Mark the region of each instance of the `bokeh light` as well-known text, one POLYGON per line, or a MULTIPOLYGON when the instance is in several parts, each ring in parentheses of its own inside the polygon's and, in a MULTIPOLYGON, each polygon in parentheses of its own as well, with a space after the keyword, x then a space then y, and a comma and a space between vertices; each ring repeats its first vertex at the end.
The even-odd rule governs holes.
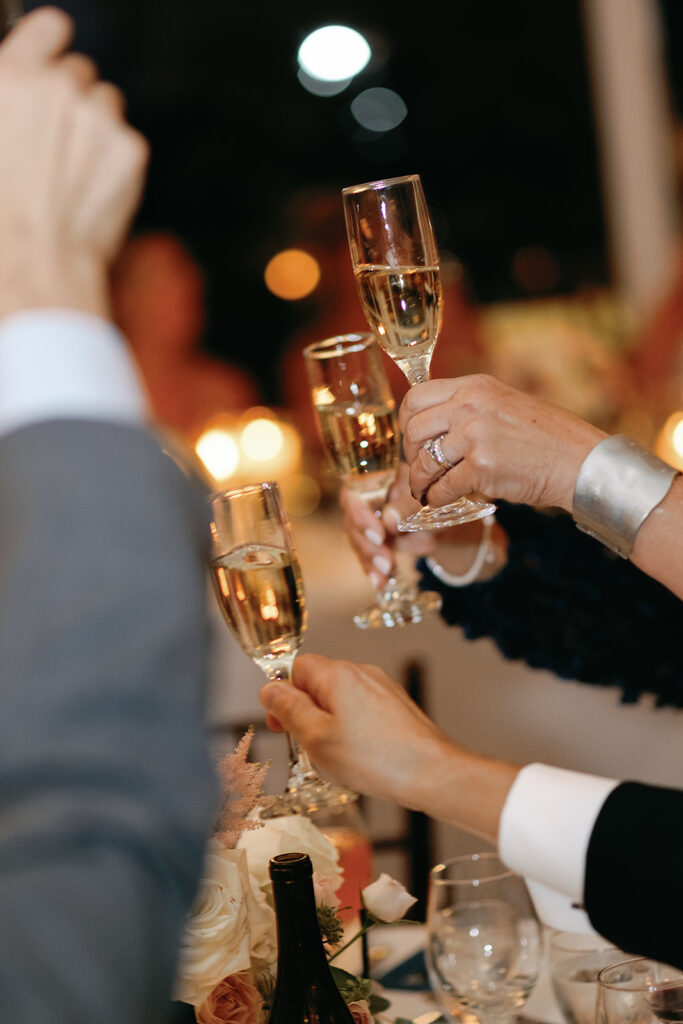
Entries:
POLYGON ((683 411, 677 411, 670 415, 660 433, 655 448, 656 454, 665 461, 679 470, 683 470, 683 411))
POLYGON ((268 462, 275 458, 283 448, 284 439, 282 429, 278 423, 271 419, 260 417, 252 420, 243 428, 240 439, 240 446, 247 457, 257 462, 268 462))
POLYGON ((226 428, 215 427, 205 430, 198 439, 195 445, 195 452, 213 478, 218 481, 226 480, 237 470, 240 458, 239 447, 231 433, 226 428))
POLYGON ((313 292, 319 283, 321 271, 318 262, 311 254, 299 249, 288 249, 280 252, 271 258, 266 267, 264 274, 265 283, 269 290, 279 298, 291 301, 302 299, 313 292))
POLYGON ((351 104, 351 112, 356 121, 363 127, 371 131, 380 133, 390 131, 402 123, 408 112, 406 104, 400 96, 392 90, 381 87, 373 87, 365 90, 355 97, 351 104))
POLYGON ((322 81, 339 81, 349 79, 358 74, 367 64, 371 55, 371 50, 367 41, 359 32, 346 26, 338 25, 330 25, 320 28, 309 34, 302 43, 298 52, 298 63, 306 74, 322 81))

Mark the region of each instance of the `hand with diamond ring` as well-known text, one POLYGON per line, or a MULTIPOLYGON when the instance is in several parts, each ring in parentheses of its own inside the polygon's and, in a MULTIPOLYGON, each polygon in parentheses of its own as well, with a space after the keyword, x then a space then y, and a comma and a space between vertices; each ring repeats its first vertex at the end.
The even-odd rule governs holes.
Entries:
POLYGON ((564 410, 508 386, 490 376, 479 374, 452 379, 432 380, 412 387, 402 402, 399 419, 409 471, 410 488, 414 497, 432 506, 441 506, 473 492, 485 494, 489 498, 546 507, 553 506, 571 510, 575 482, 582 463, 593 447, 606 436, 605 432, 564 410))

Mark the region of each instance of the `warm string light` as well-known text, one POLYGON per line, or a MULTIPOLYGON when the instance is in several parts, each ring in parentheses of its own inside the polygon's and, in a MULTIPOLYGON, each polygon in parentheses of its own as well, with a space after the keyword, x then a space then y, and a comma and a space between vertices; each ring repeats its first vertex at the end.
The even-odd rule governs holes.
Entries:
POLYGON ((207 424, 195 442, 195 452, 210 475, 217 489, 232 486, 240 486, 273 478, 279 481, 288 513, 293 516, 304 516, 313 513, 320 502, 321 492, 316 480, 302 471, 302 443, 297 431, 288 423, 279 419, 273 411, 266 408, 258 407, 248 411, 241 418, 225 415, 215 418, 207 424))
POLYGON ((669 464, 683 471, 683 411, 677 411, 670 415, 661 431, 657 440, 655 450, 657 455, 669 464))

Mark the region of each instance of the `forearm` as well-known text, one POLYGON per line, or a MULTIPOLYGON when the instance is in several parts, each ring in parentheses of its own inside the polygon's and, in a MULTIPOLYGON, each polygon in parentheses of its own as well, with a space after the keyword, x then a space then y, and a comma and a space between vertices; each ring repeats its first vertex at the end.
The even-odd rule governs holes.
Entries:
POLYGON ((509 792, 519 771, 519 766, 475 754, 444 739, 435 743, 421 770, 416 775, 410 805, 433 818, 463 828, 496 844, 502 811, 509 792))
POLYGON ((683 503, 683 479, 679 476, 674 481, 668 494, 658 507, 654 509, 646 519, 637 534, 631 560, 638 568, 660 582, 676 595, 683 600, 683 503))

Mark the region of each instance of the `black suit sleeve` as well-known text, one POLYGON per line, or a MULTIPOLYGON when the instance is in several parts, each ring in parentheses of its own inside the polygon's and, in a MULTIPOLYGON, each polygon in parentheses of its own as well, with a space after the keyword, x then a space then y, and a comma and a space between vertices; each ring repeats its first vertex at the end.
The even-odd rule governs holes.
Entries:
POLYGON ((594 826, 587 854, 585 892, 586 911, 595 929, 626 952, 647 956, 683 968, 683 930, 680 923, 683 910, 683 791, 625 781, 613 790, 603 806, 594 826))

